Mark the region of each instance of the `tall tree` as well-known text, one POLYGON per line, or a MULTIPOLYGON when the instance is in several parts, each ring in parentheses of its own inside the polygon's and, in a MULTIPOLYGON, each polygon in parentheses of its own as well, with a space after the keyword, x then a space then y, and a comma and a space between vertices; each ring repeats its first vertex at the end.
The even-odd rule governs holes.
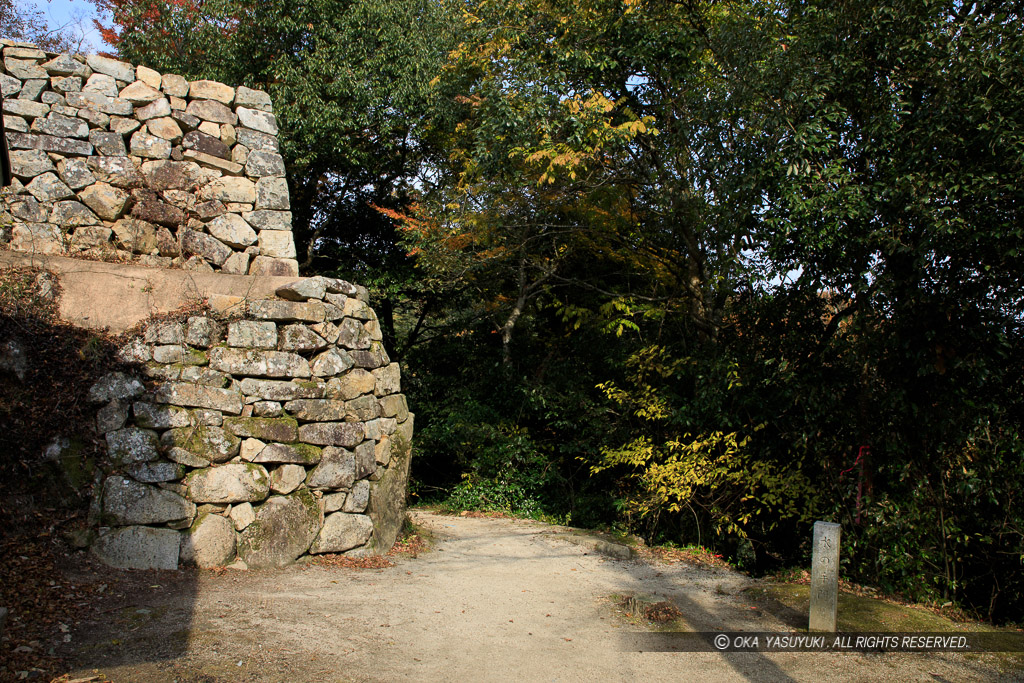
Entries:
MULTIPOLYGON (((923 2, 583 2, 471 3, 464 14, 468 33, 440 85, 453 117, 447 129, 452 164, 445 184, 409 226, 424 266, 474 288, 504 351, 524 375, 540 350, 575 348, 577 364, 588 355, 557 337, 608 329, 621 334, 577 374, 602 388, 609 402, 595 474, 620 473, 618 499, 655 527, 685 523, 691 507, 698 531, 711 526, 753 542, 760 559, 796 557, 799 522, 815 512, 850 522, 849 549, 856 575, 923 595, 956 595, 974 605, 1020 605, 1022 585, 1007 579, 1021 554, 1021 517, 996 513, 1016 507, 1012 482, 1022 467, 1019 352, 1021 348, 1020 187, 1024 79, 1019 9, 1001 3, 923 2), (532 331, 509 350, 513 324, 532 331), (809 495, 808 481, 835 502, 809 495), (916 552, 900 551, 910 537, 916 552)), ((539 434, 570 417, 523 410, 516 424, 539 434)), ((532 395, 553 388, 524 378, 532 395)))

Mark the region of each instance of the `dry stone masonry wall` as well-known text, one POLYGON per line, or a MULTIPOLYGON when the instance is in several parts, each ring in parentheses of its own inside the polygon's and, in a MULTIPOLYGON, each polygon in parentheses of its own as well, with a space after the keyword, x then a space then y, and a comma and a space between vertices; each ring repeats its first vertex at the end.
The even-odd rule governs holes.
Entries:
POLYGON ((104 377, 91 390, 90 397, 99 407, 96 427, 106 440, 110 462, 92 511, 101 528, 92 550, 109 564, 126 568, 175 568, 183 563, 207 566, 279 567, 308 554, 383 552, 391 548, 402 522, 414 419, 400 390, 399 365, 390 362, 381 342, 381 330, 363 289, 337 279, 313 277, 279 288, 275 299, 218 301, 235 315, 227 320, 208 315, 152 323, 122 348, 121 356, 145 369, 135 376, 119 372, 104 377))
POLYGON ((0 80, 3 96, 3 119, 15 181, 4 193, 0 216, 0 242, 17 251, 139 262, 146 265, 247 274, 298 276, 288 191, 270 96, 261 91, 205 80, 193 81, 101 56, 48 53, 29 44, 0 40, 3 56, 0 80))

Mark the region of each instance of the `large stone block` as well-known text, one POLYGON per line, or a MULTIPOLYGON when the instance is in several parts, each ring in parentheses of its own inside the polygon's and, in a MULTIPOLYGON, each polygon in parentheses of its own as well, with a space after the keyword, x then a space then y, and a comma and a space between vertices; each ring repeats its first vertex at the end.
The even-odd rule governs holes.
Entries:
POLYGON ((159 160, 161 161, 149 161, 142 164, 141 171, 146 186, 153 191, 179 190, 192 191, 209 179, 208 172, 203 171, 196 163, 187 161, 159 160))
POLYGON ((374 529, 371 519, 365 515, 338 512, 328 516, 325 520, 324 525, 309 551, 314 554, 344 552, 363 545, 369 540, 374 529))
POLYGON ((354 360, 350 354, 343 349, 335 348, 330 348, 315 357, 310 363, 310 368, 313 375, 319 377, 332 377, 342 374, 354 366, 354 360))
POLYGON ((322 519, 318 504, 308 490, 303 489, 287 496, 275 496, 259 507, 256 513, 256 519, 240 533, 237 555, 251 568, 269 568, 282 567, 290 564, 307 551, 320 530, 322 519))
POLYGON ((88 108, 104 114, 123 117, 132 116, 135 106, 129 101, 94 92, 67 92, 66 99, 69 106, 80 108, 88 108))
POLYGON ((312 489, 341 489, 351 487, 356 478, 356 459, 353 453, 345 449, 333 447, 323 448, 319 464, 309 475, 305 483, 312 489))
MULTIPOLYGON (((169 117, 172 111, 169 102, 166 98, 160 98, 144 106, 137 108, 135 112, 135 118, 141 121, 149 121, 160 118, 169 117)), ((181 136, 179 128, 179 137, 181 136)))
MULTIPOLYGON (((251 225, 258 230, 268 230, 286 232, 290 235, 292 228, 292 215, 291 211, 272 210, 262 209, 259 210, 243 213, 242 217, 251 225)), ((323 298, 322 297, 306 297, 309 298, 323 298)))
POLYGON ((146 389, 138 378, 123 372, 117 371, 106 374, 96 381, 90 389, 88 395, 89 400, 96 403, 102 403, 112 400, 128 400, 141 396, 146 389))
POLYGON ((285 401, 300 398, 320 398, 324 396, 325 383, 317 379, 294 381, 266 380, 246 378, 241 381, 241 390, 247 396, 255 396, 266 400, 277 401, 285 401))
POLYGON ((182 140, 182 145, 185 150, 191 150, 225 160, 231 160, 231 152, 229 147, 218 138, 200 131, 194 130, 185 134, 182 140))
POLYGON ((296 254, 293 235, 290 231, 280 230, 272 230, 262 229, 258 234, 258 244, 261 255, 276 258, 294 258, 296 254))
POLYGON ((220 267, 233 253, 230 247, 221 242, 214 237, 194 230, 187 229, 182 232, 182 248, 185 253, 198 256, 220 267))
POLYGON ((12 171, 15 176, 23 180, 29 179, 55 170, 52 162, 46 153, 40 150, 21 150, 9 152, 12 171))
POLYGON ((12 229, 10 246, 11 250, 37 254, 64 254, 64 235, 57 225, 46 223, 16 223, 12 229))
POLYGON ((323 299, 326 292, 326 278, 316 276, 295 281, 279 287, 275 290, 275 294, 279 297, 286 300, 302 302, 311 299, 323 299))
POLYGON ((23 149, 36 149, 60 154, 66 156, 89 156, 93 154, 94 149, 91 143, 79 140, 46 135, 38 135, 12 132, 7 134, 8 143, 12 150, 23 149))
POLYGON ((364 395, 351 400, 345 403, 347 419, 362 422, 367 422, 380 416, 380 407, 378 399, 374 396, 370 395, 364 395))
POLYGON ((29 196, 22 196, 20 200, 10 205, 10 210, 14 217, 18 218, 26 222, 39 223, 46 222, 49 215, 47 208, 47 204, 41 203, 33 197, 29 196))
POLYGON ((136 107, 140 107, 161 99, 163 96, 160 92, 142 81, 135 81, 121 90, 118 96, 121 99, 129 101, 136 107))
POLYGON ((294 464, 285 464, 278 467, 271 472, 271 491, 284 495, 288 494, 296 490, 304 481, 306 477, 306 470, 302 465, 294 464))
POLYGON ((323 322, 326 316, 326 310, 323 304, 319 302, 303 302, 268 300, 258 300, 249 302, 248 311, 251 316, 258 319, 291 322, 310 322, 314 323, 323 322))
POLYGON ((140 65, 136 67, 136 78, 139 80, 156 89, 160 89, 162 80, 160 73, 146 66, 140 65))
POLYGON ((59 179, 55 173, 48 172, 38 176, 26 185, 26 189, 40 202, 51 202, 70 198, 74 196, 73 191, 59 179))
POLYGON ((159 405, 137 400, 133 405, 133 412, 136 425, 140 427, 151 429, 164 429, 193 426, 199 424, 191 410, 171 405, 159 405))
POLYGON ((214 100, 193 100, 188 105, 186 109, 186 113, 205 121, 222 124, 237 124, 239 120, 238 116, 228 107, 221 103, 214 100))
POLYGON ((412 418, 403 423, 409 428, 401 430, 391 441, 389 452, 389 465, 382 473, 379 479, 371 482, 367 514, 371 519, 375 530, 372 544, 375 553, 384 554, 390 550, 398 536, 404 523, 411 456, 412 418))
MULTIPOLYGON (((130 157, 91 157, 85 162, 96 180, 117 187, 125 189, 131 189, 143 187, 146 183, 146 179, 137 167, 135 162, 130 157)), ((162 163, 160 162, 148 162, 152 163, 162 163)))
POLYGON ((181 76, 172 74, 163 74, 161 81, 161 87, 162 91, 171 96, 182 98, 187 96, 189 88, 189 84, 187 80, 181 76))
POLYGON ((200 99, 215 100, 225 105, 231 105, 235 98, 235 89, 222 83, 210 80, 199 80, 190 83, 188 97, 195 99, 200 99))
POLYGON ((286 442, 294 442, 298 436, 298 424, 294 419, 285 417, 272 418, 252 417, 229 417, 224 419, 223 426, 237 436, 255 438, 265 441, 286 442))
POLYGON ((278 128, 275 116, 271 113, 242 107, 237 107, 237 121, 243 127, 274 136, 278 135, 278 128))
POLYGON ((300 425, 298 433, 299 440, 305 443, 318 445, 352 447, 357 445, 363 441, 365 433, 363 425, 358 423, 330 422, 328 423, 311 423, 300 425))
POLYGON ((5 114, 12 114, 24 117, 30 119, 45 117, 50 113, 50 106, 42 103, 18 99, 14 100, 5 98, 2 109, 5 114))
POLYGON ((287 412, 302 422, 321 422, 344 421, 348 414, 345 401, 326 399, 296 399, 286 403, 284 407, 287 412))
POLYGON ((113 77, 106 74, 94 73, 87 80, 81 92, 85 92, 97 93, 114 98, 118 97, 118 89, 116 81, 113 77))
MULTIPOLYGON (((252 462, 267 464, 298 464, 310 466, 319 463, 322 457, 322 449, 312 445, 300 443, 293 444, 271 443, 263 446, 253 458, 252 462)), ((253 439, 257 443, 262 443, 257 440, 253 439)))
POLYGON ((376 379, 371 372, 361 368, 353 368, 341 376, 330 379, 327 384, 326 397, 345 400, 354 399, 362 395, 373 393, 375 387, 376 379))
POLYGON ((171 154, 172 145, 169 141, 149 134, 139 130, 132 135, 130 146, 132 156, 161 160, 168 159, 171 154))
POLYGON ((188 498, 197 503, 211 503, 215 504, 255 502, 265 499, 269 492, 269 475, 262 466, 248 463, 233 463, 215 467, 195 470, 186 477, 185 482, 188 488, 188 498))
POLYGON ((93 54, 86 56, 86 64, 94 71, 111 76, 116 79, 130 84, 136 80, 135 71, 135 67, 125 62, 93 54))
POLYGON ((79 158, 66 159, 58 163, 58 173, 61 179, 73 190, 78 190, 97 182, 98 178, 89 170, 87 160, 79 158))
MULTIPOLYGON (((98 130, 94 130, 89 133, 89 140, 95 148, 97 153, 104 156, 127 156, 127 150, 123 138, 119 133, 98 130)), ((133 144, 136 137, 141 136, 148 139, 152 137, 139 130, 133 137, 133 144)), ((143 153, 136 156, 153 156, 148 153, 143 153)), ((133 147, 133 153, 139 151, 133 147)))
POLYGON ((171 570, 177 569, 181 535, 172 529, 164 529, 139 526, 130 526, 112 530, 100 536, 91 549, 96 556, 110 566, 123 569, 148 569, 171 570))
POLYGON ((400 369, 398 363, 392 363, 384 367, 373 370, 372 372, 376 380, 374 392, 378 396, 382 396, 399 393, 400 389, 400 369))
POLYGON ((234 102, 236 106, 250 108, 268 112, 272 110, 272 105, 270 97, 266 92, 260 90, 256 90, 243 86, 238 86, 234 102))
POLYGON ((210 368, 232 374, 253 377, 283 377, 304 378, 310 376, 309 364, 305 359, 295 353, 274 351, 216 347, 210 350, 210 368))
POLYGON ((338 326, 339 330, 338 344, 350 350, 362 350, 369 349, 373 341, 362 323, 356 319, 350 318, 344 318, 338 326))
MULTIPOLYGON (((180 209, 153 197, 154 198, 143 198, 132 207, 132 216, 144 221, 173 228, 185 222, 187 217, 185 213, 180 209)), ((140 190, 132 194, 148 193, 148 190, 140 190)))
POLYGON ((165 448, 180 447, 199 457, 214 463, 226 462, 239 453, 241 440, 233 433, 220 427, 205 425, 197 425, 170 429, 161 436, 160 442, 165 448))
POLYGON ((78 118, 74 118, 54 113, 50 113, 46 118, 38 118, 33 121, 31 128, 32 132, 61 137, 88 138, 89 134, 89 127, 86 122, 78 118))
POLYGON ((127 207, 130 196, 124 189, 102 182, 98 182, 78 192, 78 196, 88 207, 104 220, 115 221, 123 215, 127 207))
POLYGON ((201 195, 204 200, 218 200, 223 202, 244 203, 248 204, 255 202, 256 192, 256 184, 246 178, 232 177, 224 177, 212 182, 203 189, 201 195))
POLYGON ((181 480, 185 474, 185 468, 182 464, 171 462, 161 461, 157 462, 134 463, 125 467, 125 471, 133 480, 143 483, 157 483, 181 480))
POLYGON ((261 321, 241 320, 228 323, 227 344, 232 347, 251 349, 275 349, 277 345, 278 333, 276 323, 268 321, 261 321))
POLYGON ((290 200, 288 186, 285 178, 273 177, 265 177, 258 180, 256 186, 257 193, 255 205, 256 210, 290 210, 290 200))
POLYGON ((123 464, 151 461, 158 459, 158 440, 155 432, 137 427, 126 427, 126 428, 110 432, 105 435, 108 456, 114 463, 123 464))
POLYGON ((381 408, 383 416, 389 418, 397 418, 397 422, 404 422, 409 415, 407 403, 405 396, 401 394, 391 394, 380 399, 381 408))
POLYGON ((279 154, 267 151, 258 150, 251 152, 247 157, 245 168, 246 176, 259 178, 268 177, 285 177, 285 167, 283 157, 279 154))
POLYGON ((185 334, 185 340, 189 345, 204 348, 210 347, 220 342, 223 338, 224 330, 223 325, 213 318, 202 316, 193 316, 188 319, 185 334))
POLYGON ((276 258, 260 255, 255 258, 249 269, 249 274, 254 275, 259 275, 280 277, 298 276, 299 272, 297 259, 286 259, 276 258))
POLYGON ((139 254, 149 254, 158 249, 159 242, 156 227, 145 221, 134 218, 126 218, 117 221, 112 228, 116 242, 119 248, 139 254))
POLYGON ((250 128, 236 128, 237 142, 242 145, 251 150, 264 150, 276 152, 279 151, 279 144, 276 136, 257 131, 250 128))
POLYGON ((115 475, 107 478, 103 486, 103 514, 106 521, 115 525, 159 524, 184 520, 191 520, 195 514, 195 505, 174 492, 137 482, 125 477, 115 475))
POLYGON ((322 350, 328 346, 327 341, 304 325, 297 324, 284 326, 279 330, 278 341, 278 348, 284 351, 309 352, 322 350))
POLYGON ((230 414, 237 415, 241 412, 243 401, 241 393, 231 390, 185 383, 168 382, 161 385, 154 391, 153 398, 156 403, 168 403, 182 406, 208 408, 230 414))
POLYGON ((154 136, 168 141, 173 144, 182 138, 183 133, 179 125, 170 116, 166 116, 149 120, 146 127, 149 133, 154 136))
POLYGON ((231 520, 216 514, 201 514, 191 527, 181 535, 180 562, 204 568, 221 567, 231 562, 235 557, 235 529, 231 520))
POLYGON ((342 510, 349 513, 361 513, 365 511, 368 504, 370 489, 370 482, 364 480, 360 480, 355 483, 344 504, 342 510))
MULTIPOLYGON (((92 69, 84 64, 74 59, 68 54, 60 54, 52 59, 39 65, 51 76, 87 78, 92 74, 92 69)), ((8 95, 5 91, 4 96, 8 95)))

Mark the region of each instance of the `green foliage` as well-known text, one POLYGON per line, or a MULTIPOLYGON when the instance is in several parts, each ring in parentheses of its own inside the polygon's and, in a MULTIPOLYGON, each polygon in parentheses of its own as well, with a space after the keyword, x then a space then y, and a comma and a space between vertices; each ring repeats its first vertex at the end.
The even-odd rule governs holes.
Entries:
POLYGON ((750 551, 755 570, 805 562, 812 519, 843 523, 846 576, 924 598, 952 599, 993 619, 1018 620, 1024 611, 1024 511, 1016 487, 1024 460, 1024 284, 1019 259, 1024 217, 1024 38, 1019 7, 940 0, 662 2, 658 0, 433 4, 417 0, 270 2, 251 7, 221 0, 202 6, 199 23, 168 50, 160 34, 125 35, 121 54, 173 71, 176 59, 199 75, 268 88, 278 108, 299 236, 326 260, 310 263, 371 284, 386 297, 376 303, 417 416, 417 455, 412 464, 418 490, 460 506, 571 518, 575 524, 627 523, 650 540, 705 545, 736 556, 750 551))
POLYGON ((468 510, 473 511, 488 511, 503 512, 522 517, 539 517, 542 508, 530 491, 517 483, 490 479, 479 479, 467 474, 464 481, 455 487, 450 494, 441 504, 441 509, 448 512, 468 510))
MULTIPOLYGON (((706 542, 734 553, 749 546, 759 569, 806 559, 809 522, 819 517, 843 522, 848 576, 925 597, 948 596, 999 618, 1021 610, 1022 521, 1012 486, 1020 467, 1022 281, 1018 264, 1023 136, 1024 54, 1019 14, 952 2, 792 3, 615 3, 592 0, 577 3, 476 3, 466 6, 464 39, 438 83, 442 113, 435 123, 451 151, 447 177, 427 197, 406 233, 423 269, 464 299, 438 311, 437 323, 468 302, 477 333, 458 337, 470 362, 486 363, 499 335, 506 376, 470 382, 467 397, 494 408, 497 424, 522 427, 554 472, 568 472, 569 457, 591 475, 580 488, 554 476, 544 486, 603 493, 619 515, 652 539, 706 542), (588 410, 533 410, 529 395, 572 397, 588 410), (553 376, 547 358, 571 364, 572 372, 553 376)), ((476 438, 464 470, 490 446, 476 438)), ((424 387, 439 369, 426 359, 424 387)))

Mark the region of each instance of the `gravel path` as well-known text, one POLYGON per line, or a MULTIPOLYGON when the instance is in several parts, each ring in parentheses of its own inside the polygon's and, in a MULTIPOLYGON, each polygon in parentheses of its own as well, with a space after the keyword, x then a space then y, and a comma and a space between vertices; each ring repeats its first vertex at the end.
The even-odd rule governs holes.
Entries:
POLYGON ((137 573, 135 589, 75 632, 67 653, 76 664, 71 677, 103 674, 113 681, 396 681, 595 681, 675 680, 742 681, 992 681, 999 676, 981 662, 953 655, 694 653, 628 651, 640 627, 627 621, 616 604, 623 595, 674 602, 692 630, 792 630, 761 610, 742 591, 752 580, 738 573, 676 565, 657 566, 608 558, 562 540, 552 527, 524 520, 450 517, 417 510, 413 516, 435 536, 435 549, 416 558, 402 555, 395 566, 375 571, 308 566, 261 572, 137 573))

